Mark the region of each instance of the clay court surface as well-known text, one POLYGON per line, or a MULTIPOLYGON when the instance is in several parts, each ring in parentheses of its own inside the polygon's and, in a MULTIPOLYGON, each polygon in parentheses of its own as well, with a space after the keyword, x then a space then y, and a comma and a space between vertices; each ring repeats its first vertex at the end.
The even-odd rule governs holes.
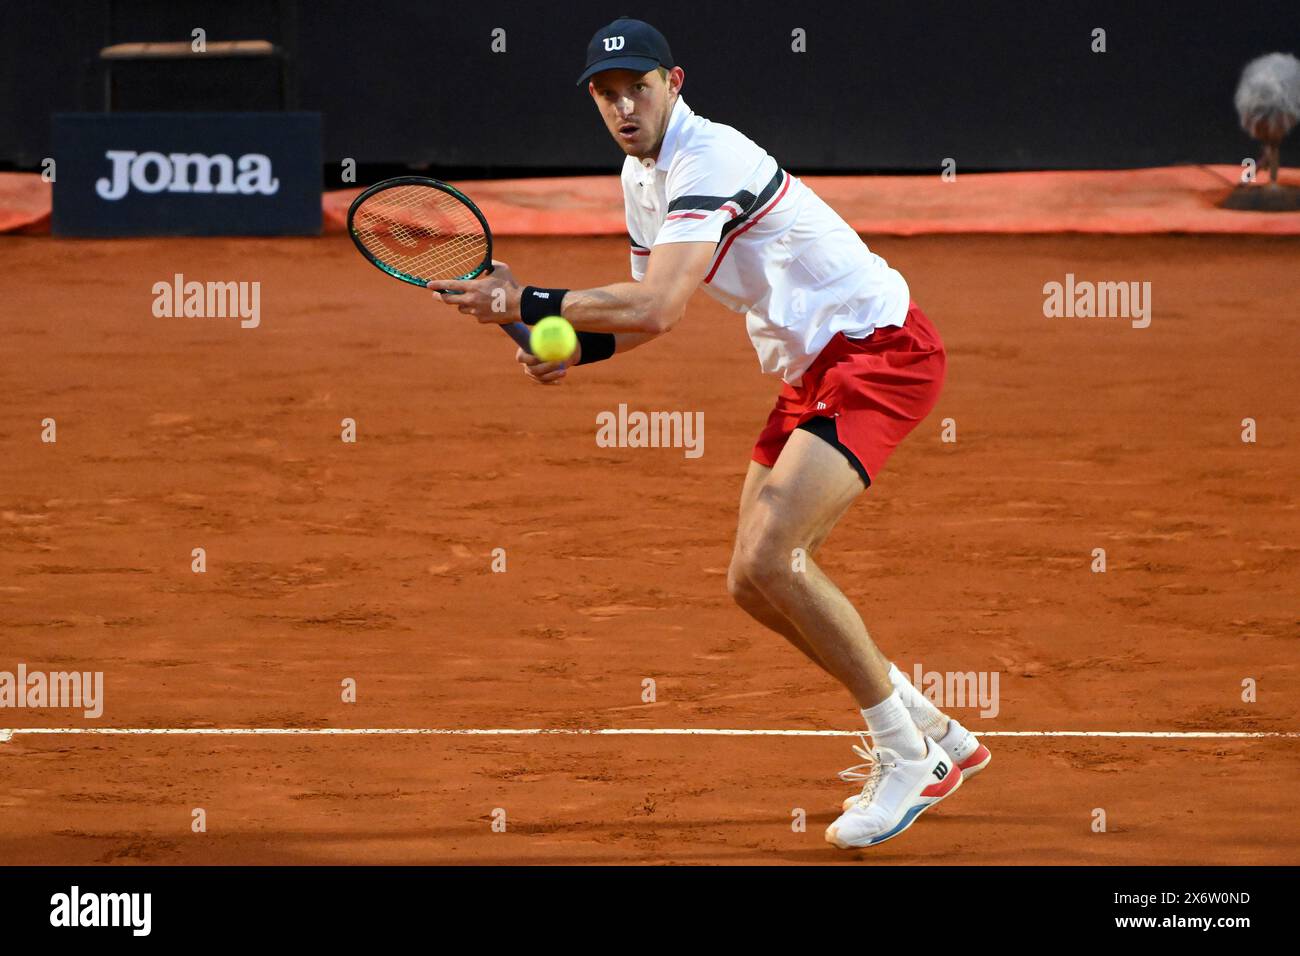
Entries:
MULTIPOLYGON (((740 318, 701 295, 668 338, 546 389, 526 382, 508 341, 367 266, 346 239, 73 241, 31 236, 0 242, 0 624, 1 668, 103 670, 107 705, 98 722, 64 711, 0 710, 0 727, 617 728, 855 729, 860 723, 847 694, 733 606, 724 586, 741 476, 778 384, 760 376, 740 318), (706 453, 597 447, 595 416, 623 403, 634 410, 703 411, 706 453), (242 330, 234 319, 154 318, 152 283, 186 279, 262 282, 261 327, 242 330), (57 419, 57 444, 40 443, 40 420, 57 419), (357 420, 358 443, 340 442, 342 418, 357 420), (193 548, 207 549, 207 573, 190 572, 193 548), (340 681, 358 681, 358 702, 342 703, 340 681), (506 549, 507 573, 491 572, 492 549, 506 549), (643 679, 657 681, 657 703, 641 702, 643 679)), ((1300 731, 1296 598, 1300 569, 1300 516, 1296 511, 1300 238, 984 237, 868 238, 903 274, 950 346, 950 376, 942 401, 825 545, 818 559, 860 607, 875 637, 903 669, 1000 672, 998 716, 955 710, 974 730, 1300 731), (1069 273, 1082 280, 1152 282, 1152 326, 1135 330, 1126 319, 1044 319, 1042 286, 1069 273), (1258 703, 1241 702, 1242 679, 1258 680, 1258 703), (1239 440, 1245 417, 1258 420, 1258 443, 1239 440), (957 443, 940 442, 941 419, 956 420, 957 443), (1093 548, 1106 549, 1108 572, 1090 572, 1093 548)), ((0 742, 0 861, 7 863, 963 863, 1300 864, 1295 807, 1300 739, 989 738, 993 765, 901 837, 876 850, 842 854, 821 837, 849 789, 834 772, 856 761, 843 737, 30 736, 0 742), (207 811, 208 833, 190 832, 194 807, 207 811), (807 833, 791 832, 792 809, 807 810, 807 833), (507 811, 507 832, 491 832, 493 808, 507 811), (1108 833, 1092 833, 1093 809, 1105 810, 1108 833)), ((626 244, 618 239, 503 239, 497 251, 522 279, 581 288, 626 276, 626 244)))

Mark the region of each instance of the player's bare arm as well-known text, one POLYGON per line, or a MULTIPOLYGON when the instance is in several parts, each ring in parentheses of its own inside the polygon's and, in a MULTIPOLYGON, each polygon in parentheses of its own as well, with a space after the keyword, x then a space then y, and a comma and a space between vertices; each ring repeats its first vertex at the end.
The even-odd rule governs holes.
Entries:
MULTIPOLYGON (((669 331, 681 318, 692 293, 706 275, 716 248, 713 242, 685 242, 657 245, 650 254, 645 279, 640 282, 622 282, 586 290, 564 290, 553 304, 555 314, 562 313, 577 331, 609 333, 640 333, 653 337, 669 331)), ((505 263, 494 262, 494 273, 472 280, 436 280, 428 283, 436 301, 454 307, 463 314, 474 315, 480 323, 505 324, 529 318, 523 314, 522 301, 528 287, 521 287, 505 263)))
MULTIPOLYGON (((587 290, 566 291, 555 305, 578 332, 613 334, 615 354, 632 349, 669 331, 683 316, 688 300, 706 274, 716 248, 711 242, 662 244, 651 251, 644 281, 619 283, 587 290)), ((456 307, 461 313, 475 315, 481 323, 507 323, 521 319, 520 303, 524 292, 505 263, 495 261, 492 275, 466 282, 448 281, 428 284, 436 301, 456 307), (505 303, 506 311, 494 311, 495 305, 505 303)), ((582 335, 577 348, 567 363, 546 362, 519 348, 515 357, 532 379, 541 384, 557 384, 565 378, 569 367, 582 363, 582 335)))
POLYGON ((666 333, 683 317, 688 299, 705 277, 715 253, 716 244, 708 242, 684 242, 658 245, 651 252, 645 278, 642 282, 625 282, 590 290, 571 292, 564 297, 564 316, 580 331, 616 333, 642 333, 652 337, 666 333))

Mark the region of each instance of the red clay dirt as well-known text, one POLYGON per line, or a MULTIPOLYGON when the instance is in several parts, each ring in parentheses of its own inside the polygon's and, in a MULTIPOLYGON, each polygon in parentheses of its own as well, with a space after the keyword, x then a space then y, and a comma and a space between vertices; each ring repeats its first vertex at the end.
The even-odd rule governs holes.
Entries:
MULTIPOLYGON (((346 239, 65 241, 33 237, 0 242, 0 450, 0 668, 104 670, 107 706, 97 722, 57 710, 0 710, 0 727, 856 728, 860 720, 846 694, 732 605, 724 586, 741 476, 778 384, 760 376, 740 318, 700 295, 667 338, 545 390, 525 381, 505 337, 442 308, 362 262, 346 239), (704 412, 706 453, 597 447, 596 414, 618 408, 704 412), (262 282, 262 323, 152 316, 153 282, 186 279, 262 282), (357 420, 358 442, 339 441, 342 418, 357 420), (39 441, 45 417, 57 419, 57 444, 39 441), (358 702, 341 702, 340 681, 356 678, 358 702), (207 573, 190 572, 195 547, 207 549, 207 573), (657 702, 641 702, 643 679, 657 681, 657 702), (494 548, 506 549, 507 572, 491 572, 494 548)), ((1000 672, 1000 713, 955 712, 978 730, 1300 731, 1296 603, 1300 540, 1296 505, 1300 240, 1286 237, 942 237, 871 241, 903 274, 950 346, 950 378, 940 403, 823 547, 821 563, 857 603, 877 640, 904 669, 1000 672), (1153 323, 1043 317, 1043 283, 1077 278, 1152 282, 1153 323), (1091 573, 1092 549, 1105 548, 1108 571, 1091 573), (1258 442, 1240 441, 1245 417, 1257 420, 1258 442), (1243 679, 1258 681, 1258 702, 1242 702, 1243 679), (939 440, 944 418, 956 420, 957 442, 939 440)), ((1297 737, 1242 740, 992 737, 993 765, 901 837, 874 851, 839 853, 820 836, 847 790, 833 772, 856 761, 842 737, 108 737, 19 735, 0 745, 0 863, 1299 863, 1297 737), (206 810, 207 833, 191 833, 191 810, 206 810), (506 810, 507 832, 492 832, 493 809, 506 810), (806 833, 791 829, 795 809, 807 810, 806 833)), ((503 239, 497 252, 526 280, 585 287, 626 276, 626 245, 617 239, 503 239)))

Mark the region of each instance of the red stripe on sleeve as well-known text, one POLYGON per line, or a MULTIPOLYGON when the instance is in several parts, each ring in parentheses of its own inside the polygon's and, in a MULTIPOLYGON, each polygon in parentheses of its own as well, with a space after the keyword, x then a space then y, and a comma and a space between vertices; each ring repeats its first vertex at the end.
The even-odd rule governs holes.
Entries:
POLYGON ((715 275, 722 261, 736 238, 754 225, 779 203, 785 194, 790 183, 790 178, 788 172, 784 177, 783 185, 773 201, 761 211, 741 227, 733 231, 724 244, 704 282, 709 284, 715 275))

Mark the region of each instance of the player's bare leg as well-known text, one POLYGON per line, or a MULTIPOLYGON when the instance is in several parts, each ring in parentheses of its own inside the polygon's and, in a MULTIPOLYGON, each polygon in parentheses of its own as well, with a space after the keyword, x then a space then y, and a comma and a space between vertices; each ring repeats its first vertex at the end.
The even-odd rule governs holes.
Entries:
MULTIPOLYGON (((834 677, 817 652, 807 641, 792 621, 776 608, 741 570, 741 562, 734 556, 728 571, 728 589, 739 607, 761 624, 783 637, 825 672, 834 677)), ((890 668, 891 683, 901 694, 919 729, 937 739, 944 736, 950 718, 936 707, 913 687, 904 673, 891 663, 890 668)), ((742 519, 751 512, 760 490, 773 470, 769 467, 751 460, 741 493, 740 512, 742 519)), ((847 508, 828 516, 824 524, 814 535, 807 549, 809 558, 814 556, 829 533, 847 508)))
MULTIPOLYGON (((987 748, 959 722, 944 712, 915 688, 900 669, 890 664, 889 678, 917 728, 924 734, 939 743, 963 771, 965 777, 974 776, 987 766, 991 758, 987 748)), ((737 604, 759 623, 782 636, 831 677, 835 677, 816 651, 791 620, 778 610, 742 572, 740 560, 733 559, 728 575, 728 587, 737 604)), ((742 517, 750 513, 761 489, 772 473, 772 469, 751 460, 741 495, 740 512, 742 517)), ((837 514, 828 515, 824 524, 814 535, 807 549, 808 556, 813 557, 848 505, 837 514)), ((857 799, 856 795, 844 800, 845 810, 857 799)))
POLYGON ((729 574, 729 588, 749 614, 788 639, 849 689, 859 704, 877 749, 854 748, 866 762, 841 773, 844 780, 863 781, 862 794, 845 802, 844 813, 826 830, 827 841, 844 848, 871 846, 894 837, 909 827, 923 810, 947 797, 961 785, 962 773, 939 744, 919 730, 891 678, 892 665, 876 646, 855 608, 812 559, 817 547, 865 487, 843 454, 815 435, 796 429, 771 470, 752 464, 744 488, 735 552, 729 574))
POLYGON ((735 592, 756 591, 794 630, 793 635, 751 598, 745 608, 788 637, 846 687, 864 710, 876 706, 892 694, 888 660, 873 643, 855 607, 821 570, 809 553, 864 490, 861 479, 839 451, 805 430, 793 432, 774 467, 765 476, 751 468, 741 512, 731 572, 735 592), (803 639, 803 646, 793 639, 796 634, 803 639), (798 561, 796 549, 802 549, 803 557, 798 561))
MULTIPOLYGON (((775 608, 750 580, 741 571, 739 562, 733 557, 728 573, 728 590, 738 605, 749 615, 769 629, 781 635, 815 664, 833 677, 820 657, 799 631, 795 625, 775 608)), ((743 516, 751 509, 761 487, 773 470, 769 467, 751 460, 742 490, 739 513, 743 516)), ((811 558, 826 535, 822 533, 809 544, 808 553, 811 558)))

